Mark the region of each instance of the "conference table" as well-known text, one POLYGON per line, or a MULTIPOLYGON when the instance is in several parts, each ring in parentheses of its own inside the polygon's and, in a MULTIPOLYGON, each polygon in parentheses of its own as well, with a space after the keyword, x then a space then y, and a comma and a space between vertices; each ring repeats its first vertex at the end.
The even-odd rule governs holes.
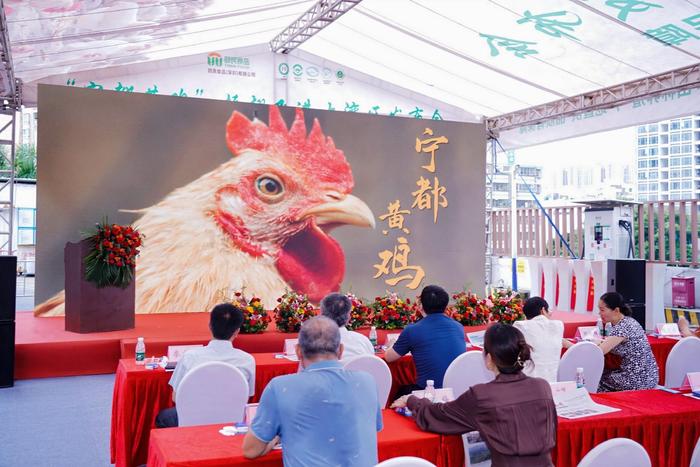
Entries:
MULTIPOLYGON (((172 389, 168 383, 172 373, 159 368, 150 371, 142 365, 136 365, 133 359, 121 359, 117 368, 113 395, 110 440, 110 451, 111 461, 118 467, 130 467, 146 463, 149 435, 154 426, 155 417, 160 410, 173 406, 172 389)), ((252 353, 256 363, 255 393, 248 402, 258 402, 265 387, 271 379, 277 376, 298 372, 298 362, 289 360, 274 353, 252 353)), ((388 365, 392 373, 392 388, 389 399, 390 403, 399 386, 416 383, 416 371, 411 356, 406 356, 388 365)))
MULTIPOLYGON (((574 467, 596 445, 616 437, 627 437, 642 444, 649 454, 654 467, 673 467, 689 465, 695 443, 700 435, 700 401, 680 394, 671 394, 658 390, 648 390, 591 395, 596 402, 621 409, 616 412, 573 420, 558 418, 557 445, 552 452, 553 461, 557 467, 574 467)), ((252 461, 245 459, 242 454, 243 435, 225 436, 218 433, 223 424, 156 430, 152 430, 148 455, 148 465, 155 467, 175 467, 179 466, 204 467, 247 465, 252 464, 263 467, 282 466, 281 452, 277 451, 252 461)), ((378 435, 378 452, 380 461, 394 456, 415 456, 424 458, 439 466, 464 466, 464 454, 461 436, 445 436, 421 432, 411 419, 385 408, 383 412, 384 428, 378 435)))
MULTIPOLYGON (((154 427, 154 420, 160 410, 173 406, 171 389, 168 383, 171 373, 159 368, 155 370, 146 370, 144 366, 136 365, 132 359, 121 359, 118 365, 113 395, 110 446, 111 461, 119 467, 128 467, 143 464, 147 458, 149 434, 154 427)), ((256 370, 255 394, 249 402, 257 402, 264 388, 273 377, 296 372, 299 363, 278 357, 276 353, 255 353, 256 370)), ((389 402, 393 400, 398 386, 412 384, 416 382, 416 371, 411 357, 407 356, 389 365, 392 375, 392 387, 389 402)), ((649 341, 660 369, 660 381, 662 385, 666 359, 677 340, 649 336, 649 341)))
MULTIPOLYGON (((244 435, 226 436, 219 433, 223 424, 210 425, 152 430, 148 456, 148 466, 169 467, 182 466, 201 467, 248 465, 263 467, 282 466, 282 451, 275 450, 263 457, 253 460, 248 460, 243 457, 242 446, 244 435)), ((406 417, 388 409, 383 409, 383 429, 377 435, 378 461, 401 456, 414 456, 426 459, 437 465, 448 467, 442 460, 442 436, 435 434, 421 431, 411 417, 406 417)), ((461 436, 454 437, 461 445, 461 436)))

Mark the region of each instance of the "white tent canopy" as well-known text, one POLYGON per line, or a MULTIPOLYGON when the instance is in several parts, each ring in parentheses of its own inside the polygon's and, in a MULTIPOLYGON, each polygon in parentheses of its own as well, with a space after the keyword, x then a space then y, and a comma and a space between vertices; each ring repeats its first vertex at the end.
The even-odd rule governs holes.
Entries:
MULTIPOLYGON (((700 2, 685 0, 364 0, 299 46, 299 50, 340 64, 407 90, 487 118, 700 63, 700 2)), ((30 86, 50 76, 101 68, 125 67, 132 64, 267 43, 317 2, 308 0, 191 0, 104 0, 4 0, 16 76, 30 86)), ((655 112, 633 120, 606 123, 610 127, 658 118, 655 112)), ((520 145, 535 144, 531 141, 519 141, 520 145)))

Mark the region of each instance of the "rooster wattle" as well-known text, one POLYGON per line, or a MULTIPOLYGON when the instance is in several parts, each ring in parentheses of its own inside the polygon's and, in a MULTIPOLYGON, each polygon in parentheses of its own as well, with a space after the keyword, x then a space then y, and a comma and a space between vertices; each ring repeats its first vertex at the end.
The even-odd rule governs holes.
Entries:
MULTIPOLYGON (((297 109, 293 125, 287 129, 277 106, 269 106, 269 126, 234 111, 226 126, 226 142, 234 158, 189 184, 173 191, 157 204, 141 211, 143 215, 133 223, 146 238, 136 265, 136 313, 160 313, 210 310, 217 300, 218 292, 223 289, 245 290, 260 297, 267 308, 275 307, 276 299, 289 288, 306 294, 316 303, 326 294, 339 289, 345 270, 345 258, 342 248, 327 232, 334 227, 347 224, 374 228, 374 217, 369 207, 352 193, 353 181, 351 169, 342 151, 336 149, 331 138, 324 135, 316 119, 307 137, 302 109, 297 109)), ((64 313, 64 291, 36 307, 35 315, 59 315, 64 313)))

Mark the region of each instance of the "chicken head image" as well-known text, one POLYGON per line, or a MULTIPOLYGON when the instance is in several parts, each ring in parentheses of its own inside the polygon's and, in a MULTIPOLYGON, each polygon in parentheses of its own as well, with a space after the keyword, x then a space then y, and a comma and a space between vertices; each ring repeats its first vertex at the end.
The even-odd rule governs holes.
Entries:
MULTIPOLYGON (((308 135, 302 110, 297 108, 294 121, 288 130, 277 106, 269 107, 269 125, 235 111, 227 122, 225 137, 232 159, 190 183, 171 192, 161 202, 142 210, 134 225, 146 238, 136 265, 136 313, 161 313, 207 311, 216 303, 218 294, 222 289, 245 290, 262 298, 265 307, 272 310, 277 300, 286 290, 295 290, 308 295, 311 301, 318 302, 326 294, 339 289, 345 273, 345 256, 341 245, 329 235, 331 229, 344 225, 375 228, 374 216, 367 204, 352 194, 353 174, 345 156, 323 132, 316 119, 308 135)), ((36 307, 35 315, 64 315, 64 296, 62 292, 36 307)))

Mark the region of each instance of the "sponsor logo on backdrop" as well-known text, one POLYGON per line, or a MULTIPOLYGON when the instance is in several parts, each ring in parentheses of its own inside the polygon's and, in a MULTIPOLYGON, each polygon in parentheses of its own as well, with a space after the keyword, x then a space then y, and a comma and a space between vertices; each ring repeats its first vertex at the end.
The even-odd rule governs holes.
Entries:
POLYGON ((251 63, 249 57, 229 56, 225 56, 217 52, 210 52, 207 56, 208 74, 230 75, 244 77, 256 77, 256 72, 252 71, 249 71, 251 63))
POLYGON ((292 71, 295 77, 299 77, 302 75, 303 71, 303 66, 300 64, 294 64, 292 67, 292 71))
POLYGON ((278 71, 280 74, 281 75, 286 78, 288 76, 289 72, 289 65, 286 63, 281 63, 278 67, 278 71))

